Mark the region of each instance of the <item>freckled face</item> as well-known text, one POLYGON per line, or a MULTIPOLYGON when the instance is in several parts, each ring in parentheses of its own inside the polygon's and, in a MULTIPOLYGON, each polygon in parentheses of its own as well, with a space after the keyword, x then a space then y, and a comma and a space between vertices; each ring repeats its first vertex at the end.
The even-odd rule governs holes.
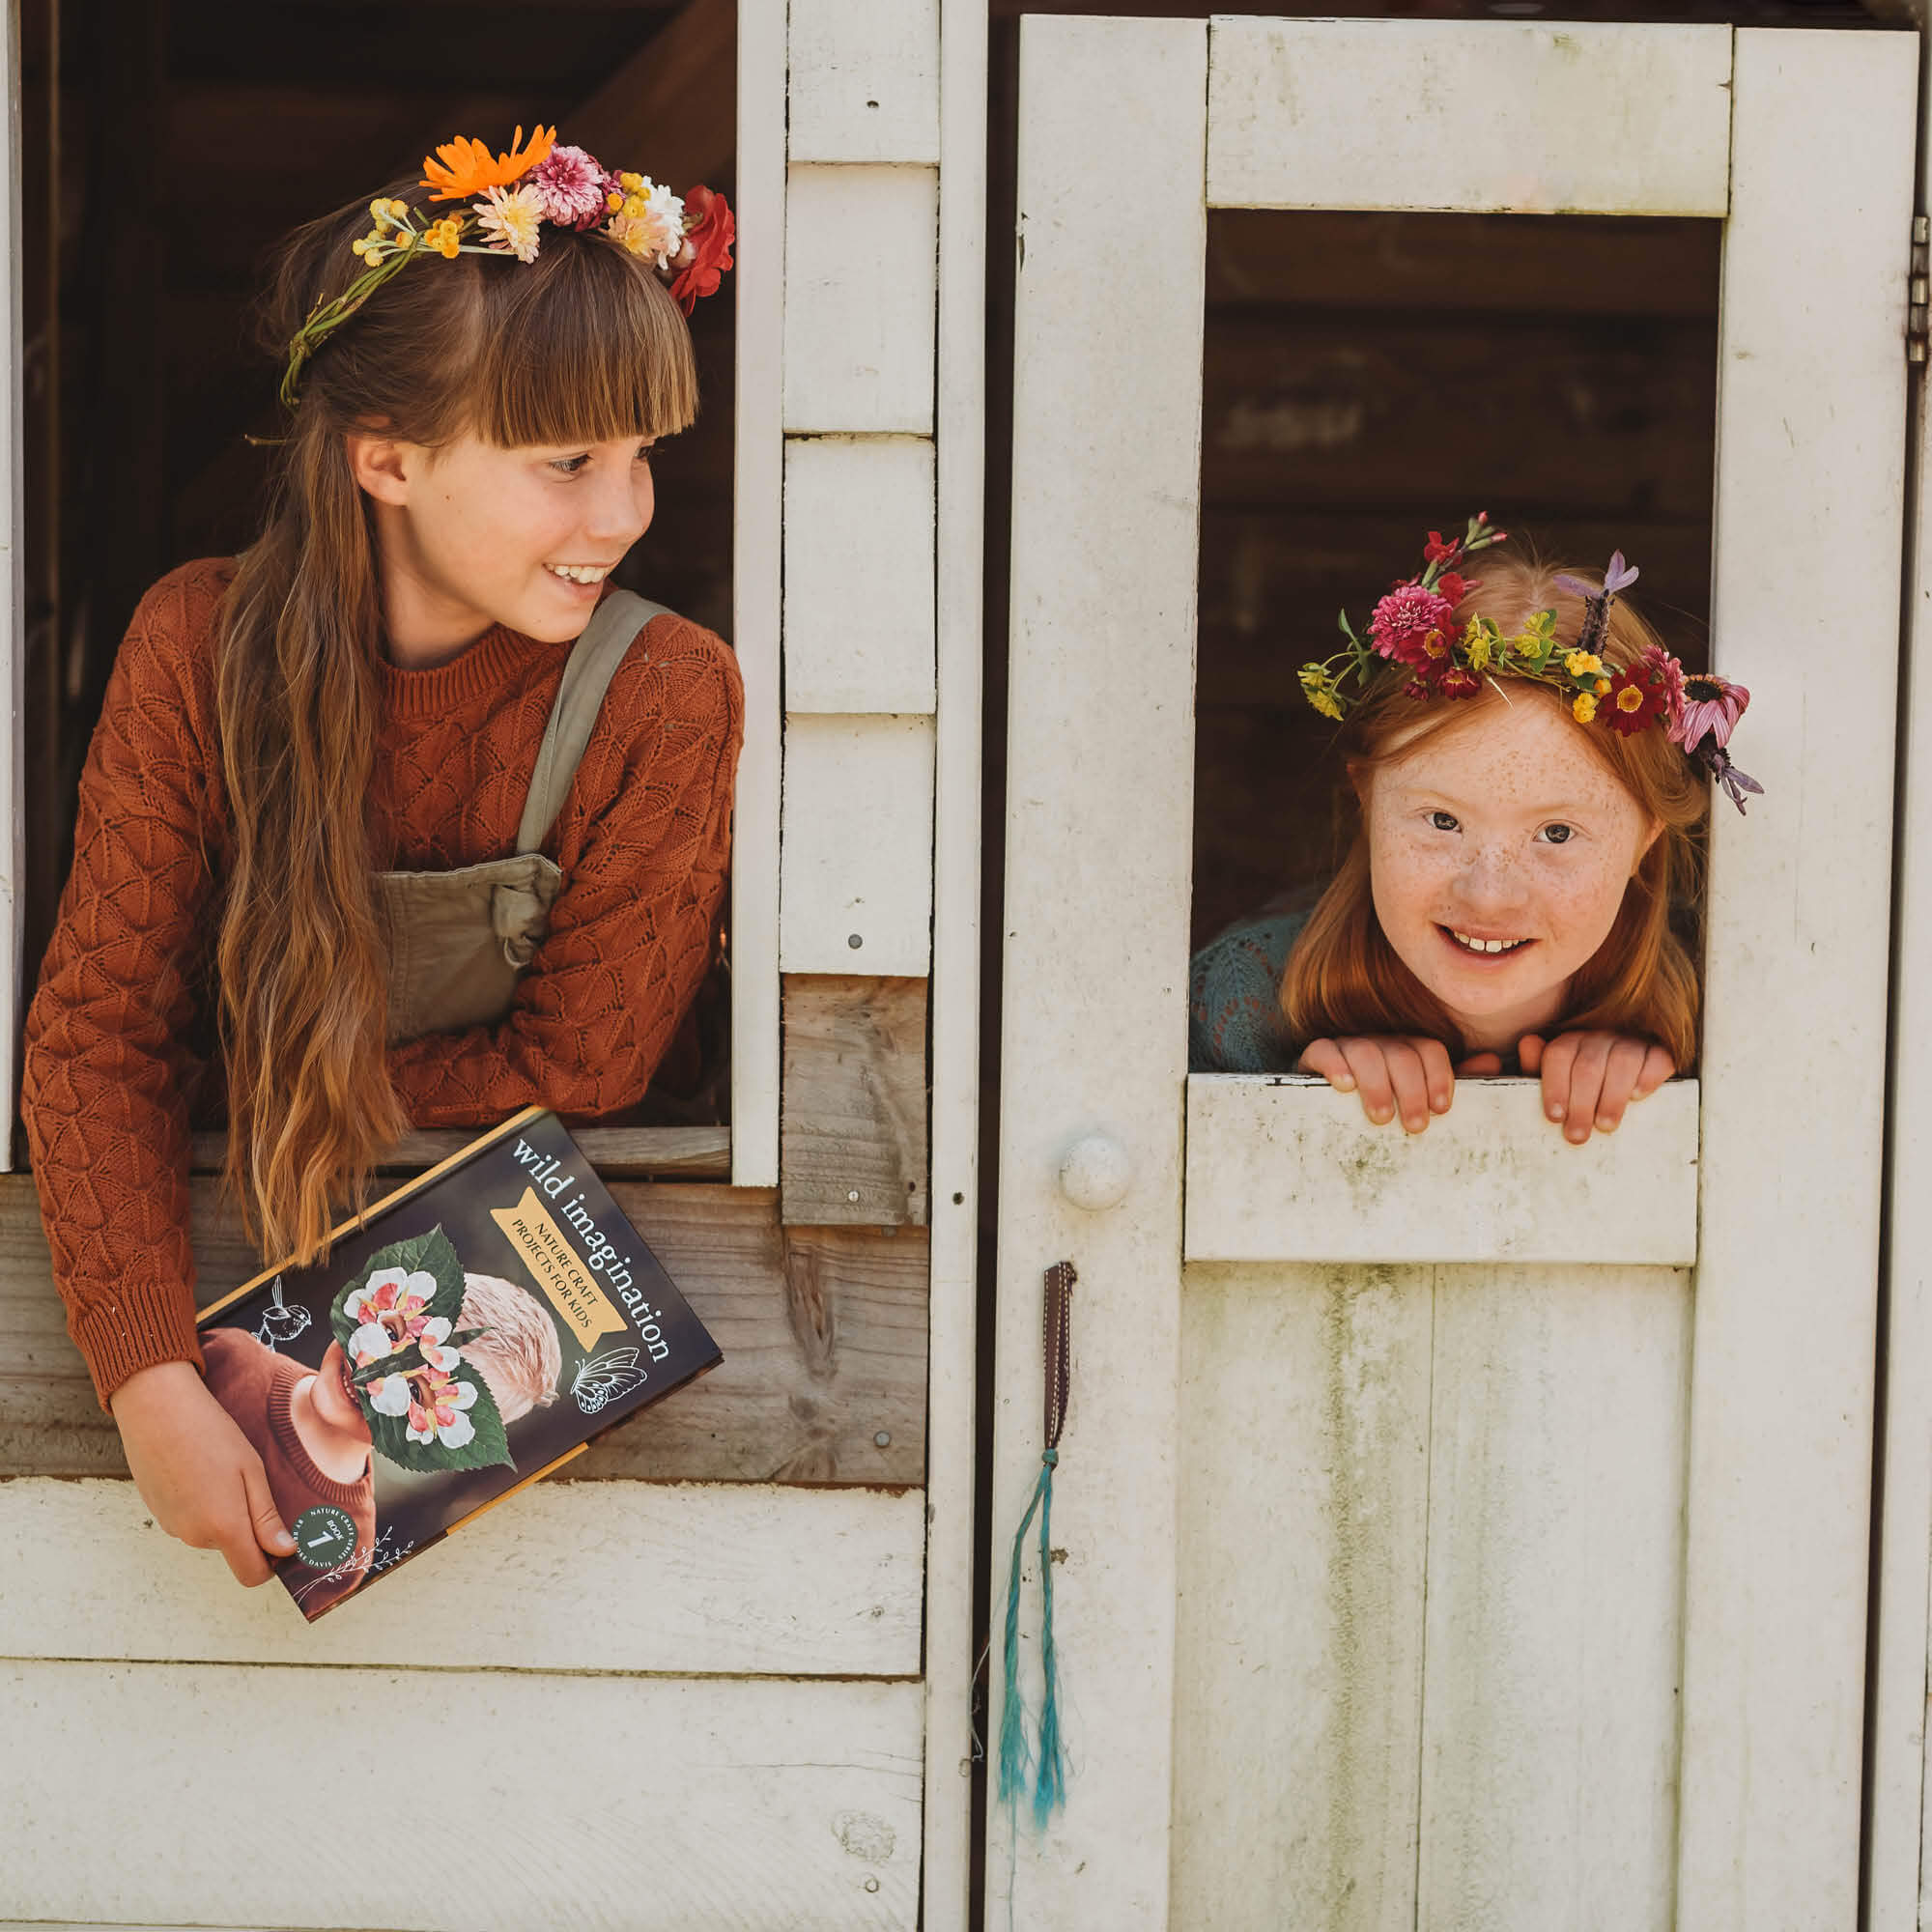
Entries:
POLYGON ((1365 805, 1375 910, 1393 950, 1456 1019, 1470 1049, 1512 1047, 1523 1033, 1546 1028, 1562 1015, 1571 979, 1607 938, 1634 867, 1660 828, 1582 740, 1583 727, 1533 692, 1475 700, 1464 717, 1368 775, 1365 805))
POLYGON ((656 508, 648 444, 633 438, 569 447, 497 448, 468 433, 437 450, 410 450, 410 492, 403 519, 391 522, 383 566, 412 579, 412 607, 434 612, 439 629, 473 637, 497 622, 545 641, 564 641, 579 636, 599 597, 598 582, 649 526, 656 508), (562 570, 591 581, 571 581, 562 570))

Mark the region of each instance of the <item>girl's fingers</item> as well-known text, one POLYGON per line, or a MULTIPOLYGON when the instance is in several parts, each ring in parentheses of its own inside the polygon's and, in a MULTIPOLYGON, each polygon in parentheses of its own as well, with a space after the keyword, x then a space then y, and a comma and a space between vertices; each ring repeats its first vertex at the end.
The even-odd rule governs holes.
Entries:
POLYGON ((1570 1072, 1569 1094, 1565 1109, 1564 1137, 1576 1146, 1588 1141, 1594 1128, 1614 1036, 1593 1033, 1580 1036, 1570 1072))
POLYGON ((1569 1111, 1571 1074, 1580 1037, 1572 1035, 1560 1035, 1546 1044, 1539 1042, 1538 1060, 1543 1100, 1547 1117, 1557 1124, 1565 1122, 1569 1111))
POLYGON ((1523 1035, 1518 1044, 1519 1063, 1524 1075, 1534 1076, 1539 1073, 1547 1043, 1542 1037, 1534 1034, 1523 1035))
POLYGON ((1674 1062, 1665 1049, 1655 1043, 1647 1047, 1643 1067, 1638 1077, 1633 1097, 1639 1099, 1645 1098, 1675 1076, 1676 1069, 1674 1062))
POLYGON ((1355 1081, 1340 1043, 1332 1038, 1321 1038, 1311 1042, 1304 1050, 1297 1063, 1298 1070, 1325 1077, 1337 1091, 1346 1093, 1354 1091, 1355 1081))
POLYGON ((1485 1051, 1466 1058, 1456 1065, 1455 1071, 1459 1077, 1485 1077, 1501 1073, 1501 1060, 1497 1053, 1485 1051))
POLYGON ((1381 1043, 1398 1115, 1406 1133, 1417 1133, 1426 1128, 1431 1115, 1431 1082, 1424 1056, 1416 1044, 1406 1039, 1393 1038, 1381 1043))
POLYGON ((1416 1036, 1409 1040, 1420 1056, 1426 1090, 1427 1103, 1431 1112, 1440 1114, 1448 1111, 1453 1099, 1455 1073, 1445 1046, 1439 1039, 1416 1036))
POLYGON ((1396 1098, 1384 1047, 1391 1043, 1375 1037, 1345 1037, 1338 1043, 1346 1056, 1367 1118, 1376 1124, 1385 1124, 1395 1117, 1396 1098))
POLYGON ((1646 1041, 1632 1037, 1615 1037, 1609 1046, 1602 1090, 1595 1109, 1595 1124, 1600 1131, 1613 1132, 1621 1122, 1628 1103, 1635 1094, 1649 1050, 1646 1041))

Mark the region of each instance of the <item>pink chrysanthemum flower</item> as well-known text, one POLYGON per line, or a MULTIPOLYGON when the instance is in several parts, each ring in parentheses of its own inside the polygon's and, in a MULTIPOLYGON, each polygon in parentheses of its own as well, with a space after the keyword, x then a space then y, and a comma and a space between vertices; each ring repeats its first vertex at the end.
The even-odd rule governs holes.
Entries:
POLYGON ((559 226, 582 230, 600 225, 609 214, 607 196, 614 182, 596 159, 581 147, 566 145, 554 148, 548 157, 526 177, 525 185, 535 190, 545 218, 559 226))
POLYGON ((1376 650, 1386 659, 1422 668, 1444 653, 1430 648, 1432 638, 1440 645, 1453 636, 1453 605, 1446 597, 1412 582, 1399 585, 1377 604, 1368 626, 1376 650))
POLYGON ((1712 674, 1694 674, 1684 677, 1682 704, 1669 728, 1669 737, 1687 752, 1695 753, 1707 733, 1719 751, 1726 746, 1736 724, 1748 704, 1750 694, 1747 688, 1712 674))

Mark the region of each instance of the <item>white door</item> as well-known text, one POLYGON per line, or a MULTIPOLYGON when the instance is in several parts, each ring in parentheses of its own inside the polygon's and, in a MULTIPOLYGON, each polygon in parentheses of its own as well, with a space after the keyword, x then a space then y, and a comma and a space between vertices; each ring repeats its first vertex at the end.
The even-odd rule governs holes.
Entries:
MULTIPOLYGON (((1042 1834, 990 1808, 989 1915, 1035 1926, 1825 1928, 1856 1922, 1906 363, 1903 346, 1918 57, 1916 36, 1504 22, 1028 19, 1022 41, 995 1521, 1009 1536, 1038 1469, 1041 1271, 1074 1262, 1072 1399, 1054 1494, 1056 1617, 1072 1771, 1065 1808, 1042 1834), (1308 1084, 1185 1072, 1205 212, 1211 206, 1695 215, 1724 219, 1713 644, 1716 668, 1752 687, 1751 755, 1768 799, 1714 824, 1702 1066, 1589 1151, 1561 1145, 1524 1084, 1471 1089, 1417 1142, 1362 1124, 1354 1102, 1308 1084), (1059 1187, 1065 1149, 1098 1131, 1127 1151, 1134 1178, 1119 1207, 1083 1211, 1059 1187)), ((1005 1544, 991 1578, 1003 1625, 1005 1544)))

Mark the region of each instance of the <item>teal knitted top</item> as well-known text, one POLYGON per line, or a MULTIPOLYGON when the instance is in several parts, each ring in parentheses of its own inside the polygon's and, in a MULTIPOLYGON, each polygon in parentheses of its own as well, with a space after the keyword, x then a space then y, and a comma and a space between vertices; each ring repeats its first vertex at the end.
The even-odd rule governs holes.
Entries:
POLYGON ((1192 956, 1189 980, 1189 1068, 1196 1072, 1293 1072, 1296 1054, 1279 1008, 1279 987, 1288 955, 1308 916, 1306 908, 1247 919, 1224 930, 1192 956))

